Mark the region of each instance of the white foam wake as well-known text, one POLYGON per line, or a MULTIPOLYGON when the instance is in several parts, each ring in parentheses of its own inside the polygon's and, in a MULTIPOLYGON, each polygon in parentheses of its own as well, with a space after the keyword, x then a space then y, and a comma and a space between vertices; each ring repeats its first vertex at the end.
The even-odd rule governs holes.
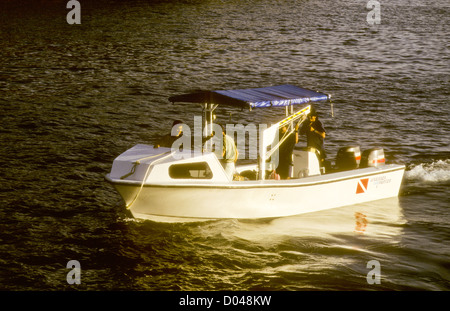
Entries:
POLYGON ((450 181, 450 158, 445 160, 440 160, 430 163, 424 163, 416 165, 412 169, 405 172, 405 177, 409 180, 429 182, 441 182, 450 181))

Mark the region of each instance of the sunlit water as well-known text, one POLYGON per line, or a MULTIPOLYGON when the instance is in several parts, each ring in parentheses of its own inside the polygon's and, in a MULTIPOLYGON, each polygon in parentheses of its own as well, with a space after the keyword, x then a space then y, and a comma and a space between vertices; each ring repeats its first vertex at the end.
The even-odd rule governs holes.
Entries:
MULTIPOLYGON (((22 5, 2 3, 0 15, 0 94, 1 114, 0 199, 0 289, 51 290, 61 289, 108 290, 450 290, 449 203, 450 170, 449 123, 449 4, 445 1, 381 1, 381 25, 367 25, 366 1, 193 1, 82 1, 82 25, 66 24, 67 9, 53 4, 22 5), (405 163, 407 169, 399 197, 300 216, 266 220, 226 220, 184 224, 165 224, 128 218, 118 194, 103 179, 116 156, 137 143, 152 143, 158 135, 166 132, 174 119, 182 119, 190 125, 201 110, 195 106, 168 104, 168 96, 198 89, 225 89, 268 86, 288 83, 332 94, 335 118, 328 104, 317 106, 327 132, 326 147, 332 161, 339 147, 358 143, 363 150, 375 146, 384 147, 388 163, 405 163), (79 260, 82 270, 81 285, 69 285, 66 280, 68 260, 79 260), (367 262, 377 260, 381 268, 381 284, 369 284, 367 262)), ((219 110, 237 124, 278 122, 284 111, 255 110, 251 112, 219 110)))

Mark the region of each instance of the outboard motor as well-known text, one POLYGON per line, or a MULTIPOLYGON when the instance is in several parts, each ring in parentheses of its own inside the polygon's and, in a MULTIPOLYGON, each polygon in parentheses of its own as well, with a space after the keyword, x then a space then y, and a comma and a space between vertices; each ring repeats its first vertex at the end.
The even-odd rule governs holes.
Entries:
POLYGON ((360 164, 361 158, 360 146, 348 146, 347 147, 343 147, 339 149, 337 154, 336 161, 336 168, 339 170, 350 170, 358 168, 360 164))
POLYGON ((365 150, 362 154, 361 163, 361 167, 377 167, 381 166, 385 164, 385 159, 384 152, 383 148, 373 148, 371 149, 365 150))

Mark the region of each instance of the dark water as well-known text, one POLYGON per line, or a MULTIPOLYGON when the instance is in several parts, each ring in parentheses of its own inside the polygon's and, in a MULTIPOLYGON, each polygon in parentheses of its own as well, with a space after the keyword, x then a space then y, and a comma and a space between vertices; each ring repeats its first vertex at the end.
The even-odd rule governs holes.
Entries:
MULTIPOLYGON (((1 106, 0 207, 0 290, 408 290, 450 290, 450 229, 449 188, 450 184, 449 107, 449 29, 450 9, 448 1, 381 1, 381 24, 372 26, 367 23, 366 0, 332 1, 218 1, 81 1, 81 25, 67 25, 65 1, 35 1, 34 5, 8 1, 0 4, 0 102, 1 106), (327 131, 326 148, 332 158, 339 146, 357 143, 363 148, 383 146, 389 163, 406 163, 407 169, 399 198, 353 206, 308 215, 263 221, 242 221, 230 220, 185 224, 165 224, 130 219, 125 212, 119 196, 103 179, 116 156, 137 143, 152 143, 157 135, 166 132, 174 118, 183 118, 189 125, 200 111, 198 107, 168 104, 168 96, 196 89, 221 89, 258 87, 288 83, 333 94, 335 118, 331 117, 328 103, 318 108, 327 131), (66 280, 68 260, 78 260, 81 265, 81 285, 69 285, 66 280), (369 284, 367 262, 377 259, 381 268, 381 284, 369 284)), ((251 112, 233 111, 233 123, 275 122, 283 112, 260 110, 251 112)))

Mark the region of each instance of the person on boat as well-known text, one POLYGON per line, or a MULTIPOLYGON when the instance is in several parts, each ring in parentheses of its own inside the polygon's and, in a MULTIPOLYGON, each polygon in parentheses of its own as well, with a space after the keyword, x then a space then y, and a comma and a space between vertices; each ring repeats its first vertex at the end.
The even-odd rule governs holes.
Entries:
POLYGON ((300 130, 300 134, 306 135, 307 141, 307 148, 311 148, 318 156, 320 165, 323 166, 325 165, 325 161, 326 155, 323 145, 325 136, 326 136, 326 132, 321 122, 319 121, 317 112, 313 109, 308 116, 308 118, 303 124, 300 130))
MULTIPOLYGON (((224 168, 225 172, 232 181, 236 172, 235 164, 238 158, 238 151, 234 139, 225 133, 225 129, 223 125, 218 124, 222 130, 222 139, 223 137, 222 143, 223 147, 222 148, 222 158, 220 161, 224 168)), ((216 134, 213 132, 213 136, 216 134)))
POLYGON ((279 174, 281 179, 290 179, 290 169, 292 165, 292 158, 293 150, 295 146, 298 142, 298 129, 299 125, 297 124, 294 132, 287 134, 287 125, 281 127, 279 134, 279 138, 280 140, 284 139, 280 146, 278 152, 278 165, 276 169, 276 173, 279 174), (286 134, 288 135, 284 140, 286 134))
POLYGON ((172 126, 172 130, 173 130, 175 126, 176 128, 176 135, 172 135, 172 131, 171 132, 165 135, 161 136, 158 140, 154 145, 154 148, 164 147, 171 148, 174 142, 183 135, 183 125, 182 127, 183 122, 180 120, 174 120, 172 126))

